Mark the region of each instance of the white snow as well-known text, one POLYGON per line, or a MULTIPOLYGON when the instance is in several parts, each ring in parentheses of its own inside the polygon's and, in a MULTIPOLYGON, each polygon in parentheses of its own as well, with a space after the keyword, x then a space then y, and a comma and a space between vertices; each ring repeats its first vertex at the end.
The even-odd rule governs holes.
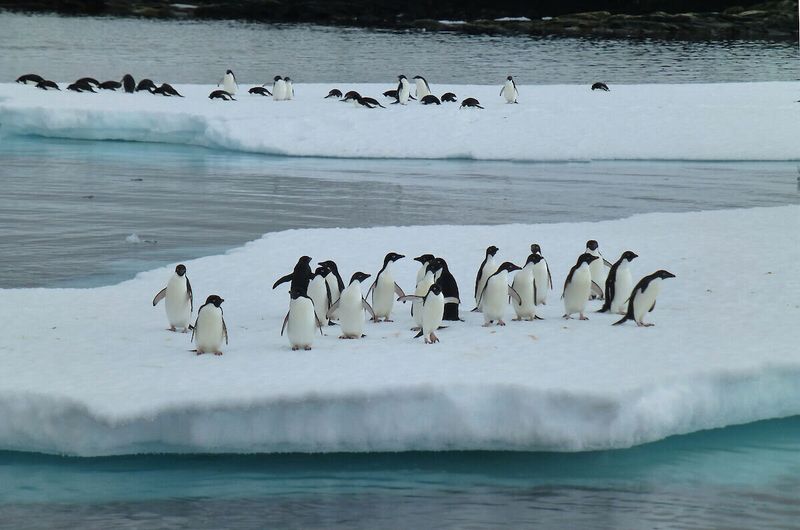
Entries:
POLYGON ((163 287, 176 264, 168 264, 118 285, 91 289, 2 289, 3 338, 0 349, 0 448, 87 455, 159 451, 241 452, 490 449, 569 451, 625 447, 697 430, 800 414, 800 354, 797 323, 800 319, 800 282, 798 278, 800 206, 776 208, 635 216, 626 220, 572 224, 296 230, 269 234, 229 253, 186 262, 198 307, 210 293, 221 294, 230 338, 223 357, 190 354, 189 334, 168 333, 163 307, 151 307, 152 296, 163 287), (337 340, 338 327, 327 328, 310 351, 292 352, 279 331, 289 301, 286 286, 271 291, 272 281, 291 270, 298 255, 337 260, 346 279, 357 269, 375 274, 389 249, 407 255, 393 270, 398 283, 410 293, 418 264, 410 257, 429 251, 446 257, 461 287, 465 320, 438 332, 441 343, 428 347, 412 336, 408 305, 398 304, 395 323, 367 324, 365 340, 337 340), (628 248, 641 256, 630 265, 635 278, 664 267, 678 276, 665 282, 655 311, 648 316, 656 327, 610 326, 616 317, 591 312, 587 322, 561 320, 560 288, 567 272, 590 238, 597 239, 605 256, 613 259, 628 248), (539 242, 553 272, 556 291, 538 313, 547 320, 483 329, 481 314, 470 313, 473 276, 489 243, 500 247, 498 259, 523 263, 531 242, 539 242))
POLYGON ((99 94, 45 91, 26 85, 0 84, 0 132, 64 138, 105 139, 189 144, 260 153, 301 156, 392 158, 457 158, 523 160, 652 159, 715 160, 800 160, 800 104, 796 103, 800 82, 722 84, 646 85, 616 85, 609 79, 610 92, 590 91, 594 76, 583 85, 519 86, 519 105, 507 105, 499 94, 504 79, 494 80, 494 84, 466 86, 443 84, 427 76, 437 96, 451 90, 460 98, 477 97, 486 109, 459 109, 459 104, 391 106, 381 92, 397 86, 391 79, 384 85, 295 83, 295 100, 277 102, 269 98, 246 94, 250 85, 244 85, 233 103, 206 98, 215 86, 175 85, 185 98, 105 92, 99 94), (387 108, 371 110, 323 98, 334 86, 344 91, 355 89, 384 103, 387 108))
POLYGON ((501 22, 530 22, 531 20, 530 18, 522 16, 518 17, 503 17, 494 19, 494 21, 501 22))

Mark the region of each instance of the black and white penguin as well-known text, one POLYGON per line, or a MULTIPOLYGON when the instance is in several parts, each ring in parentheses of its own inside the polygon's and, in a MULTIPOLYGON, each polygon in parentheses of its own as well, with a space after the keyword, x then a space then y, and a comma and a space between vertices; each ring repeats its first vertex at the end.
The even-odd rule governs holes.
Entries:
POLYGON ((374 99, 370 98, 366 98, 360 96, 351 99, 356 107, 367 108, 372 109, 376 108, 375 104, 369 102, 368 99, 375 101, 374 99))
POLYGON ((371 275, 361 272, 355 272, 351 278, 350 284, 343 290, 338 300, 332 305, 327 314, 328 319, 338 318, 342 334, 339 339, 356 339, 364 337, 363 331, 364 325, 364 311, 368 312, 372 318, 376 317, 371 306, 364 298, 361 287, 363 281, 371 275))
POLYGON ((542 254, 540 245, 533 243, 530 248, 532 254, 539 255, 542 259, 535 263, 533 272, 535 299, 536 297, 536 305, 545 305, 549 291, 553 289, 552 278, 548 263, 542 254))
POLYGON ((382 93, 383 96, 388 98, 397 100, 398 98, 398 92, 395 88, 394 90, 388 90, 382 93))
POLYGON ((158 292, 155 296, 152 303, 154 307, 163 299, 165 299, 166 314, 170 325, 169 331, 175 331, 180 327, 184 333, 188 331, 193 307, 193 297, 192 288, 187 275, 185 265, 179 263, 176 267, 165 288, 158 292))
POLYGON ((110 90, 115 91, 122 87, 122 83, 118 81, 109 80, 99 84, 98 88, 105 90, 110 90))
POLYGON ((601 82, 594 82, 596 83, 592 84, 591 89, 593 91, 595 90, 608 91, 610 90, 608 86, 605 83, 601 82))
POLYGON ((272 96, 272 93, 266 88, 262 86, 257 86, 249 89, 248 92, 250 94, 264 96, 272 96))
POLYGON ((655 325, 652 323, 644 323, 643 318, 649 312, 653 311, 656 303, 656 299, 660 291, 660 284, 664 279, 673 278, 676 276, 665 270, 658 270, 640 280, 633 289, 629 300, 625 316, 620 320, 612 325, 619 325, 629 320, 633 320, 641 327, 649 327, 655 325))
POLYGON ((432 93, 430 89, 429 85, 427 81, 424 77, 418 75, 413 78, 415 82, 416 88, 416 98, 419 100, 432 93))
POLYGON ((151 91, 156 89, 156 86, 152 80, 147 78, 139 81, 135 89, 136 92, 143 91, 151 91))
POLYGON ((332 89, 332 91, 331 89, 326 97, 325 95, 325 99, 332 98, 332 97, 337 98, 341 98, 342 96, 342 92, 338 89, 332 89))
POLYGON ((272 286, 273 289, 286 282, 291 281, 290 291, 294 291, 307 296, 308 285, 313 277, 313 273, 310 267, 311 257, 307 256, 301 256, 298 260, 292 272, 278 279, 272 286))
POLYGON ((605 294, 603 307, 597 312, 605 312, 609 311, 616 314, 626 314, 627 302, 630 297, 633 284, 629 265, 638 255, 631 251, 625 251, 616 262, 612 265, 606 278, 604 294, 605 294))
POLYGON ((292 80, 288 76, 284 78, 285 88, 285 100, 292 100, 294 95, 293 84, 292 80))
POLYGON ((435 256, 431 254, 424 254, 412 259, 420 263, 420 267, 417 272, 416 277, 416 282, 417 284, 421 281, 424 276, 426 272, 427 267, 435 258, 435 256))
POLYGON ((274 77, 273 83, 273 87, 272 92, 274 101, 282 101, 286 99, 286 83, 280 75, 274 77))
POLYGON ((17 78, 15 82, 18 83, 25 84, 36 85, 40 83, 46 79, 36 74, 26 74, 17 78))
POLYGON ((424 296, 414 295, 403 296, 399 299, 402 301, 411 301, 419 305, 420 323, 419 333, 413 338, 424 337, 425 344, 433 344, 440 341, 434 332, 439 329, 443 319, 444 309, 446 303, 458 303, 459 299, 450 297, 444 297, 442 293, 442 287, 438 284, 432 284, 428 289, 424 296))
POLYGON ((455 94, 451 92, 446 92, 440 98, 442 102, 457 102, 457 98, 455 94))
POLYGON ((92 84, 85 82, 79 83, 78 81, 67 86, 67 90, 83 93, 81 92, 89 92, 96 93, 92 84))
POLYGON ((436 272, 432 260, 427 262, 424 266, 423 274, 417 276, 421 279, 416 283, 414 295, 420 297, 420 299, 412 300, 411 315, 414 321, 415 325, 411 330, 417 330, 422 329, 422 306, 421 298, 426 295, 431 286, 435 284, 435 274, 436 272))
POLYGON ((99 87, 100 83, 97 79, 89 77, 84 77, 79 79, 74 83, 79 84, 89 84, 94 86, 95 87, 99 87))
POLYGON ((152 89, 152 94, 157 95, 162 95, 166 97, 175 96, 180 97, 184 97, 173 87, 167 83, 163 83, 160 86, 153 90, 152 89))
POLYGON ((285 316, 281 330, 281 335, 286 331, 289 342, 293 352, 302 348, 305 350, 311 350, 313 341, 316 335, 317 330, 322 334, 321 322, 315 312, 315 306, 312 300, 309 296, 294 291, 290 291, 290 299, 289 310, 285 316))
POLYGON ((340 101, 344 102, 348 102, 356 99, 361 97, 360 93, 352 90, 345 93, 344 98, 340 101))
POLYGON ((405 75, 401 75, 397 76, 399 81, 397 89, 397 100, 392 104, 396 104, 407 105, 410 95, 410 85, 405 75))
POLYGON ((500 95, 504 97, 507 103, 518 103, 517 99, 518 97, 518 91, 512 76, 509 75, 506 80, 501 90, 500 95))
POLYGON ((36 84, 36 87, 43 90, 49 90, 51 89, 60 90, 59 86, 54 82, 49 80, 44 80, 36 84))
POLYGON ((421 98, 420 103, 424 105, 434 104, 436 105, 440 105, 441 103, 439 99, 434 95, 430 94, 427 95, 421 98))
MULTIPOLYGON (((436 278, 435 283, 441 286, 442 292, 445 298, 459 299, 459 291, 457 283, 454 277, 450 271, 447 263, 444 258, 438 257, 433 260, 432 265, 436 278)), ((459 315, 459 308, 460 302, 446 302, 445 305, 443 319, 449 321, 462 321, 459 315)))
POLYGON ((210 295, 199 309, 197 318, 192 329, 192 340, 196 345, 196 352, 198 356, 205 353, 214 353, 214 355, 222 355, 221 347, 223 341, 228 345, 228 333, 221 306, 223 299, 217 295, 210 295))
POLYGON ((330 295, 330 303, 333 304, 339 299, 341 293, 345 288, 344 283, 339 273, 337 264, 332 260, 327 260, 318 263, 319 266, 324 266, 327 270, 327 274, 324 276, 329 287, 330 295))
POLYGON ((220 81, 217 86, 219 87, 221 83, 224 90, 230 94, 235 95, 238 89, 238 84, 236 80, 235 76, 232 70, 228 69, 223 77, 220 81))
POLYGON ((589 320, 584 314, 585 307, 592 288, 592 278, 590 268, 590 263, 600 258, 584 252, 578 259, 576 263, 571 269, 565 281, 562 297, 564 301, 565 310, 564 319, 570 319, 572 314, 579 313, 580 320, 589 320))
POLYGON ((470 97, 463 100, 460 106, 460 108, 462 108, 466 107, 484 109, 480 104, 478 100, 470 97))
POLYGON ((129 74, 125 74, 122 79, 123 88, 126 93, 131 93, 135 92, 136 86, 135 80, 134 80, 133 76, 129 74))
POLYGON ((385 322, 391 322, 390 318, 395 298, 395 294, 399 297, 405 296, 404 292, 394 280, 392 272, 392 264, 406 256, 394 252, 390 252, 385 255, 382 267, 375 277, 374 281, 367 293, 367 298, 372 291, 372 306, 374 314, 373 319, 374 322, 380 322, 381 317, 385 322))
POLYGON ((487 278, 485 286, 481 294, 478 304, 481 308, 484 315, 484 327, 489 326, 496 322, 500 326, 506 325, 503 320, 505 309, 508 304, 508 299, 510 296, 517 305, 521 302, 519 294, 508 284, 508 273, 515 270, 520 270, 520 267, 510 262, 504 262, 487 278))
POLYGON ((320 265, 316 269, 308 286, 307 293, 314 305, 315 313, 320 322, 327 322, 326 317, 327 312, 332 302, 331 297, 330 288, 326 280, 326 277, 329 271, 326 267, 320 265))
POLYGON ((220 99, 224 101, 237 101, 231 94, 223 90, 219 89, 211 92, 208 97, 210 99, 220 99))
POLYGON ((531 253, 528 257, 524 266, 515 275, 511 286, 518 295, 519 299, 513 301, 512 306, 516 314, 514 321, 542 319, 536 315, 536 285, 534 275, 535 266, 543 260, 542 256, 537 253, 531 253))
POLYGON ((496 272, 498 267, 494 260, 494 257, 499 250, 496 246, 493 245, 488 247, 485 252, 485 256, 478 269, 476 276, 474 295, 476 306, 472 311, 477 311, 481 309, 479 302, 488 277, 496 272))
POLYGON ((604 258, 599 250, 599 243, 595 240, 588 240, 586 244, 586 248, 585 252, 590 254, 599 258, 591 263, 590 268, 592 275, 593 286, 590 295, 590 299, 604 299, 604 292, 603 288, 611 263, 604 258))

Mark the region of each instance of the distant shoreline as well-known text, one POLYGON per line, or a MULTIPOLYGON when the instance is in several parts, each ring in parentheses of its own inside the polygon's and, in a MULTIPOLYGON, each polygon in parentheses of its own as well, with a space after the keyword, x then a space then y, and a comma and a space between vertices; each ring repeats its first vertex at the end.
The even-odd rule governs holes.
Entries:
POLYGON ((750 6, 733 6, 720 11, 672 13, 657 11, 640 14, 624 14, 605 11, 578 12, 551 16, 523 16, 494 11, 487 17, 468 18, 454 6, 449 12, 445 0, 430 18, 418 17, 416 13, 392 14, 381 12, 379 8, 359 10, 358 2, 344 6, 322 2, 304 7, 302 11, 289 2, 248 0, 212 3, 205 1, 177 3, 160 0, 144 0, 132 2, 93 0, 62 2, 0 0, 0 11, 78 15, 194 20, 242 20, 279 23, 312 23, 326 25, 398 30, 439 31, 472 34, 618 38, 625 39, 649 38, 683 40, 749 40, 794 41, 798 40, 798 5, 796 0, 777 0, 750 6))

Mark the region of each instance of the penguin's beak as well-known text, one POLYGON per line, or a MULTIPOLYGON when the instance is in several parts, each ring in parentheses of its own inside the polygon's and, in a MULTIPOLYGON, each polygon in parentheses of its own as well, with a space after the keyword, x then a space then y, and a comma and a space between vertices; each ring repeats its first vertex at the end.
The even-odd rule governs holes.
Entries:
POLYGON ((667 271, 665 271, 665 277, 668 278, 674 278, 677 277, 673 274, 667 271))

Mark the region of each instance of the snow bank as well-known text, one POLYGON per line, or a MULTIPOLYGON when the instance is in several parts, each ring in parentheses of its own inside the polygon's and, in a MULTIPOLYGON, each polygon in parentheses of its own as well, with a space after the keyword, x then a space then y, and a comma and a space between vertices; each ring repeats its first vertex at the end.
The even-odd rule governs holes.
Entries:
POLYGON ((261 153, 300 156, 391 158, 461 158, 541 161, 597 159, 776 160, 800 159, 800 106, 797 102, 800 83, 770 83, 655 85, 611 85, 611 92, 590 91, 588 79, 584 86, 520 86, 520 105, 505 105, 498 86, 457 86, 432 84, 436 95, 452 90, 460 99, 476 96, 487 109, 459 109, 458 105, 425 106, 412 102, 407 106, 391 105, 380 95, 392 85, 337 85, 342 90, 356 89, 387 103, 387 109, 365 109, 323 98, 334 85, 295 85, 296 99, 287 103, 247 94, 247 85, 234 103, 207 99, 212 86, 176 86, 186 98, 166 98, 149 94, 45 92, 28 85, 0 84, 0 131, 64 138, 146 141, 196 145, 261 153))
POLYGON ((800 414, 800 353, 798 349, 800 206, 778 208, 674 214, 646 214, 619 221, 549 225, 295 230, 271 234, 224 255, 203 258, 186 263, 198 301, 213 293, 222 294, 231 341, 223 357, 190 354, 189 335, 167 332, 163 307, 152 308, 151 298, 165 283, 174 263, 118 285, 92 289, 2 289, 4 336, 0 348, 0 448, 86 455, 160 451, 237 452, 492 449, 573 451, 625 447, 697 430, 800 414), (299 254, 336 259, 347 279, 355 269, 376 273, 386 250, 394 250, 410 256, 396 264, 397 281, 409 291, 418 265, 409 258, 430 250, 447 258, 461 287, 464 306, 469 310, 474 273, 488 244, 500 246, 500 258, 522 262, 533 241, 540 242, 553 271, 556 287, 538 322, 511 322, 504 328, 482 328, 480 314, 463 312, 466 322, 453 324, 439 333, 442 342, 431 347, 413 339, 407 306, 397 309, 395 323, 368 324, 363 341, 339 341, 334 326, 307 352, 292 352, 279 333, 288 298, 286 289, 270 290, 273 280, 290 270, 299 254), (590 322, 562 321, 558 287, 588 238, 596 238, 610 259, 629 248, 642 256, 632 264, 635 277, 666 267, 678 276, 666 283, 652 318, 655 328, 611 327, 614 317, 590 313, 590 322))

